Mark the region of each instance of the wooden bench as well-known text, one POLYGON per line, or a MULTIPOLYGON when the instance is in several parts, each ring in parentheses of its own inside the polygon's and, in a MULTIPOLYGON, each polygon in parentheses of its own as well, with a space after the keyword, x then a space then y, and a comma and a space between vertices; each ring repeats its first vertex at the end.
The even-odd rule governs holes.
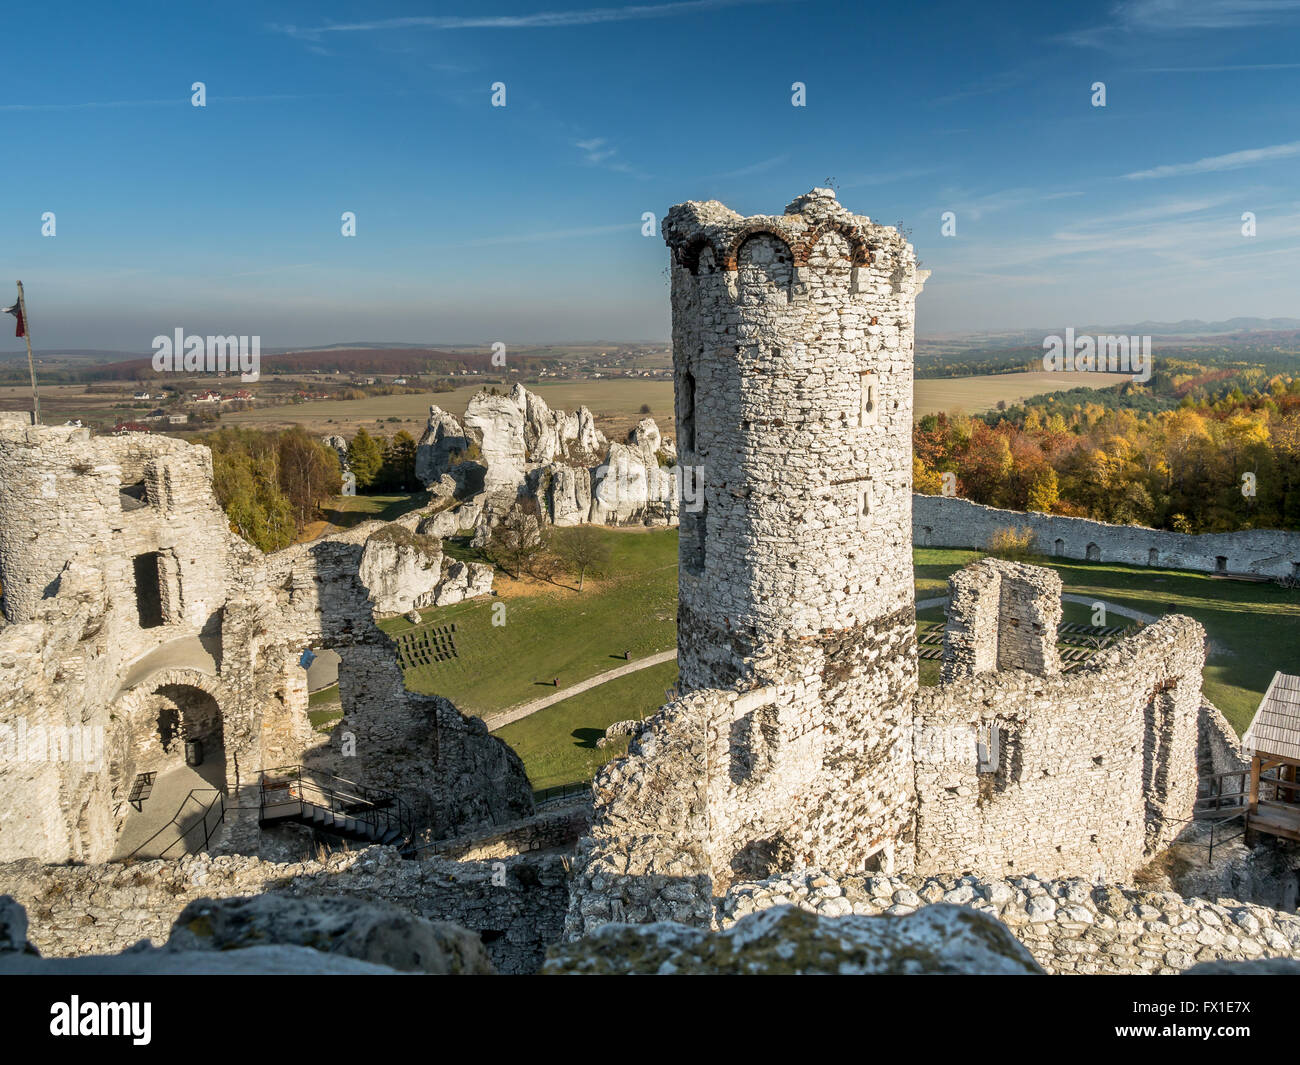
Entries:
POLYGON ((129 804, 139 813, 142 809, 143 801, 149 797, 156 777, 156 772, 147 772, 138 774, 134 781, 128 800, 129 804))

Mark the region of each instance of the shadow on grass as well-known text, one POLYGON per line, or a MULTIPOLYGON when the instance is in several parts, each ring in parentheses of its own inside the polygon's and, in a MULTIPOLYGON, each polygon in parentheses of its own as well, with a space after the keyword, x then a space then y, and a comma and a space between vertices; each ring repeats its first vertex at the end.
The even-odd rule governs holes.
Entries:
POLYGON ((350 528, 366 521, 376 520, 390 522, 405 514, 427 506, 430 498, 427 491, 394 496, 386 495, 345 497, 354 501, 345 509, 334 507, 322 508, 322 516, 332 525, 339 528, 350 528))
POLYGON ((575 741, 574 745, 587 749, 597 749, 597 741, 605 735, 604 729, 588 728, 577 728, 571 733, 575 741))

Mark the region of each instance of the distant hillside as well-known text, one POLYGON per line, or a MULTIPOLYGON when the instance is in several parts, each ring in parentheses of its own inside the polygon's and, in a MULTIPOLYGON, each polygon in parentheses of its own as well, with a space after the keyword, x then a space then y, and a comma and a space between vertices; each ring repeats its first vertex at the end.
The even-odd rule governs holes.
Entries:
MULTIPOLYGON (((262 352, 262 375, 317 373, 323 374, 410 375, 446 374, 466 370, 492 370, 490 352, 468 353, 453 353, 427 348, 336 348, 278 353, 262 352)), ((85 380, 125 380, 146 379, 156 376, 150 357, 131 360, 86 368, 82 376, 85 380)), ((540 360, 517 356, 511 359, 511 366, 525 371, 540 360)))

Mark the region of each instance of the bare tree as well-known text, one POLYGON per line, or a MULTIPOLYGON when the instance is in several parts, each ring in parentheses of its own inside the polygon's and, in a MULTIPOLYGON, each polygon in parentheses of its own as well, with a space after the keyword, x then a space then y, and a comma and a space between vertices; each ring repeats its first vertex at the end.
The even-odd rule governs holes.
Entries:
POLYGON ((487 547, 489 557, 516 579, 534 568, 537 560, 543 556, 547 547, 541 524, 536 515, 523 506, 517 504, 512 507, 499 524, 493 528, 487 547))
POLYGON ((605 536, 592 525, 580 525, 558 531, 554 537, 554 551, 570 571, 576 572, 578 579, 578 591, 582 592, 585 575, 589 573, 598 577, 607 572, 612 558, 610 547, 605 536))

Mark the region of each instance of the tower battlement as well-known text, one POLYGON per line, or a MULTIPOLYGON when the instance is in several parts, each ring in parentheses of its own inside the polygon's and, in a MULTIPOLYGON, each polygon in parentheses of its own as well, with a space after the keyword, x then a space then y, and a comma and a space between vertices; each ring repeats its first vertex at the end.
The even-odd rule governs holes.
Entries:
POLYGON ((672 254, 673 341, 679 462, 694 469, 703 487, 701 504, 681 513, 678 636, 681 691, 698 693, 715 745, 705 760, 720 767, 708 782, 710 872, 718 883, 736 875, 755 875, 793 855, 808 861, 835 854, 859 866, 875 853, 903 847, 912 809, 905 748, 916 672, 911 550, 911 444, 914 299, 920 284, 912 249, 896 231, 842 208, 831 190, 816 189, 794 200, 782 215, 742 216, 715 201, 684 203, 669 210, 662 231, 672 254), (825 798, 846 785, 857 794, 853 811, 825 798), (744 692, 744 714, 709 693, 744 692))
POLYGON ((703 478, 703 504, 681 514, 680 578, 683 681, 688 688, 727 685, 746 672, 746 661, 776 653, 789 641, 858 630, 910 609, 912 372, 914 300, 921 283, 912 249, 897 232, 840 207, 831 190, 816 189, 794 200, 783 215, 744 217, 713 200, 673 206, 662 225, 672 253, 673 336, 679 457, 703 478), (730 662, 715 653, 730 645, 730 662))

